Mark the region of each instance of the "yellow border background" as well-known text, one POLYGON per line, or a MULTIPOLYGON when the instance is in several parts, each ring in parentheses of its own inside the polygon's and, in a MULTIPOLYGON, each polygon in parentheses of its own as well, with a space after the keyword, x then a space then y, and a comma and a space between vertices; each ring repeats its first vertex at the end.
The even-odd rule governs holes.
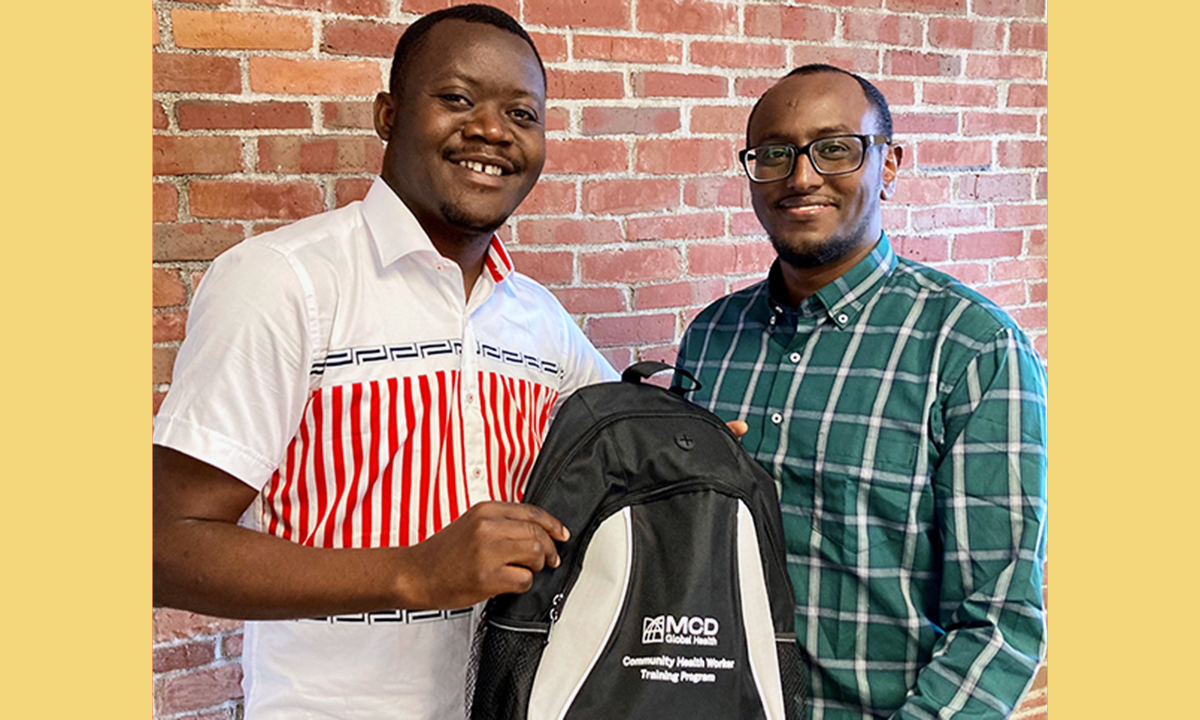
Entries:
MULTIPOLYGON (((150 717, 149 406, 150 146, 145 107, 151 87, 145 4, 70 1, 49 6, 17 4, 6 11, 9 36, 1 49, 7 93, 1 120, 7 160, 0 193, 6 212, 4 257, 0 263, 6 391, 3 524, 6 707, 26 716, 150 717)), ((1196 463, 1184 458, 1196 445, 1196 360, 1191 351, 1198 256, 1194 214, 1195 38, 1200 10, 1192 3, 1141 5, 1103 0, 1057 0, 1050 5, 1050 102, 1055 130, 1050 142, 1051 369, 1051 708, 1054 719, 1187 717, 1198 634, 1192 585, 1194 530, 1200 526, 1196 463)))
POLYGON ((12 3, 4 8, 5 41, 0 47, 5 94, 0 126, 5 158, 0 177, 4 224, 0 279, 5 387, 0 538, 3 544, 4 712, 9 717, 151 717, 151 687, 149 389, 150 365, 151 217, 149 110, 151 75, 148 4, 69 1, 62 3, 12 3))

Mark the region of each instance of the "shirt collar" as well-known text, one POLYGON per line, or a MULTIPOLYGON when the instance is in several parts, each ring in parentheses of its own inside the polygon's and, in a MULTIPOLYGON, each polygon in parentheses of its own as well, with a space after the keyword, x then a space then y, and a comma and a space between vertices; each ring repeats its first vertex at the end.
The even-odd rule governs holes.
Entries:
MULTIPOLYGON (((436 249, 411 211, 381 177, 376 177, 361 205, 361 210, 382 264, 387 266, 412 253, 427 252, 440 256, 436 249)), ((510 255, 497 235, 493 234, 484 264, 484 273, 496 283, 503 281, 512 272, 513 264, 510 255)))
MULTIPOLYGON (((802 315, 823 311, 831 321, 840 328, 845 327, 855 321, 872 295, 882 286, 883 281, 897 265, 897 259, 884 232, 879 241, 870 253, 838 278, 816 291, 814 295, 802 302, 798 310, 802 315)), ((769 271, 768 284, 774 296, 781 288, 782 278, 777 259, 769 271)), ((771 297, 768 302, 777 314, 786 310, 771 297)))

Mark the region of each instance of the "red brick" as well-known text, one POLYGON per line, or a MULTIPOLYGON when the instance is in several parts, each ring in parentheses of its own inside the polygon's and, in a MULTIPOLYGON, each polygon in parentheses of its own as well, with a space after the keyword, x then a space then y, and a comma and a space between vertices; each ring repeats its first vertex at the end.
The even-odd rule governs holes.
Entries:
POLYGON ((1006 106, 1011 107, 1047 107, 1047 85, 1034 85, 1012 84, 1009 89, 1006 106))
POLYGON ((730 177, 722 176, 699 177, 687 179, 684 184, 683 196, 685 205, 693 207, 735 207, 750 208, 749 181, 742 175, 730 177))
POLYGON ((1035 306, 1010 309, 1010 314, 1020 327, 1027 332, 1044 329, 1047 327, 1047 321, 1048 317, 1047 306, 1043 305, 1041 306, 1035 306))
POLYGON ((725 221, 723 213, 695 213, 679 215, 661 215, 629 219, 627 225, 627 237, 631 240, 660 239, 690 239, 720 237, 725 234, 725 221))
POLYGON ((167 129, 169 126, 169 121, 161 103, 157 101, 152 101, 152 108, 153 117, 152 124, 153 129, 167 129))
POLYGON ((987 225, 988 215, 986 206, 952 206, 947 206, 919 209, 912 212, 913 228, 918 231, 925 231, 933 229, 968 227, 987 225))
POLYGON ((993 278, 998 281, 1011 280, 1045 280, 1048 276, 1047 258, 1028 258, 1022 259, 1005 261, 996 263, 993 268, 993 278))
POLYGON ((680 111, 676 108, 652 107, 599 107, 594 106, 583 108, 582 119, 582 131, 584 135, 629 134, 646 135, 672 132, 680 127, 680 111))
POLYGON ((895 252, 901 256, 925 263, 943 262, 949 258, 949 238, 945 236, 911 236, 895 235, 888 237, 895 252))
POLYGON ((560 107, 548 107, 546 113, 544 120, 544 127, 546 131, 565 130, 570 127, 570 113, 569 109, 560 107))
POLYGON ((675 248, 648 248, 626 249, 625 248, 583 254, 580 258, 581 268, 581 279, 585 282, 640 282, 658 280, 677 279, 681 274, 681 258, 679 250, 675 248))
POLYGON ((153 259, 160 262, 198 260, 211 260, 226 249, 235 245, 243 239, 243 229, 235 224, 203 223, 187 223, 185 224, 156 224, 153 229, 153 259))
POLYGON ((1035 181, 1035 199, 1044 200, 1048 198, 1048 173, 1044 172, 1039 172, 1035 181))
POLYGON ((339 178, 335 185, 335 207, 342 207, 350 203, 364 198, 373 184, 374 178, 339 178))
POLYGON ((966 77, 1039 79, 1045 77, 1041 57, 1025 55, 967 55, 966 77))
POLYGON ((628 366, 633 363, 633 351, 625 347, 615 347, 613 348, 597 348, 602 355, 615 369, 620 370, 628 366))
POLYGON ((513 260, 515 268, 541 283, 549 285, 570 283, 573 279, 574 273, 574 255, 570 252, 543 252, 523 251, 510 248, 510 255, 513 260))
POLYGON ((187 296, 186 289, 177 270, 172 270, 153 267, 152 300, 154 308, 186 305, 187 296))
POLYGON ((982 106, 995 107, 998 102, 998 91, 993 85, 974 85, 958 83, 925 83, 922 92, 922 101, 927 104, 942 105, 971 106, 982 106))
POLYGON ((648 32, 671 33, 687 33, 713 35, 731 35, 737 31, 737 9, 731 5, 700 0, 639 0, 637 6, 637 29, 648 32))
POLYGON ((776 258, 775 250, 768 242, 761 241, 752 243, 746 242, 735 244, 701 244, 693 245, 688 248, 688 273, 692 276, 716 275, 721 276, 764 272, 776 258))
POLYGON ((872 83, 885 97, 894 113, 895 106, 912 105, 916 102, 915 82, 907 80, 895 80, 873 79, 872 83))
POLYGON ((625 97, 624 82, 621 74, 613 72, 573 72, 551 69, 548 72, 547 96, 556 98, 581 98, 592 99, 625 97))
POLYGON ((1026 304, 1026 284, 1022 282, 1013 282, 1011 283, 976 286, 974 289, 981 293, 998 305, 1005 307, 1010 307, 1026 304))
POLYGON ((156 46, 160 45, 161 39, 159 24, 159 19, 157 13, 152 6, 152 46, 156 46))
POLYGON ((749 5, 745 11, 745 33, 750 36, 763 36, 797 40, 818 41, 827 41, 833 38, 836 21, 836 13, 826 10, 801 7, 766 5, 749 5))
POLYGON ((916 165, 921 168, 942 167, 986 167, 991 165, 991 141, 954 141, 932 140, 920 142, 916 148, 916 165))
POLYGON ((300 219, 324 210, 322 190, 314 183, 309 181, 297 181, 274 183, 234 180, 196 180, 190 183, 189 191, 191 214, 196 217, 211 218, 264 219, 300 219))
POLYGON ((921 46, 923 41, 923 30, 920 17, 899 15, 887 13, 876 13, 845 11, 843 15, 843 33, 847 40, 858 40, 905 46, 921 46))
POLYGON ((958 198, 964 200, 978 200, 987 202, 1002 201, 1027 201, 1031 199, 1031 175, 1022 173, 1010 173, 995 175, 966 175, 960 179, 957 194, 958 198))
POLYGON ((975 14, 986 16, 1003 17, 1045 17, 1046 11, 1046 0, 973 0, 972 9, 975 14))
POLYGON ((155 175, 210 174, 228 174, 242 171, 241 141, 238 137, 220 136, 205 136, 185 137, 166 135, 155 135, 153 139, 153 171, 155 175))
POLYGON ((893 75, 942 76, 959 76, 961 68, 961 58, 955 55, 896 50, 886 52, 884 63, 884 71, 893 75))
POLYGON ((793 64, 797 66, 812 63, 827 63, 852 72, 866 74, 874 74, 880 71, 881 50, 874 49, 847 47, 835 47, 823 44, 800 44, 793 47, 793 64))
POLYGON ((963 132, 967 135, 985 135, 998 134, 1003 135, 1036 133, 1037 127, 1037 119, 1036 115, 1008 113, 966 113, 963 120, 963 132))
POLYGON ((155 183, 152 190, 153 198, 153 222, 170 222, 176 220, 178 216, 178 191, 175 186, 167 183, 155 183))
POLYGON ((1039 134, 1043 136, 1048 136, 1048 113, 1041 113, 1039 116, 1039 134))
POLYGON ((518 214, 566 214, 573 213, 576 208, 576 190, 574 182, 561 182, 543 181, 536 184, 533 189, 517 209, 518 214))
POLYGON ((532 219, 519 221, 517 228, 521 244, 591 244, 618 243, 624 241, 620 224, 613 220, 603 220, 589 219, 583 220, 550 218, 552 219, 532 219))
POLYGON ((742 135, 745 131, 750 110, 750 106, 698 106, 691 109, 690 128, 692 133, 713 133, 742 135))
POLYGON ((1048 283, 1044 282, 1038 283, 1028 283, 1029 291, 1029 301, 1032 303, 1044 303, 1048 301, 1048 283))
POLYGON ((617 287, 581 287, 559 288, 552 291, 569 314, 624 312, 628 309, 624 292, 617 287))
POLYGON ((545 0, 541 2, 529 3, 525 6, 524 23, 531 24, 573 28, 586 27, 629 28, 631 17, 629 0, 610 0, 603 2, 596 2, 592 0, 545 0))
POLYGON ((675 336, 676 318, 675 314, 656 314, 613 317, 589 318, 585 326, 587 335, 596 346, 603 347, 632 344, 656 343, 673 340, 675 336))
POLYGON ((969 260, 1006 257, 1014 257, 1020 254, 1023 242, 1023 233, 1019 231, 994 231, 988 232, 961 234, 954 236, 952 255, 954 260, 969 260))
POLYGON ((1031 257, 1044 257, 1047 255, 1048 237, 1046 229, 1035 229, 1029 231, 1029 238, 1027 250, 1027 255, 1031 257))
POLYGON ((934 268, 970 286, 975 286, 988 281, 988 266, 984 263, 938 263, 934 268))
POLYGON ((739 237, 748 236, 757 236, 762 235, 763 231, 762 227, 753 211, 739 212, 732 213, 730 226, 730 232, 731 236, 739 237))
POLYGON ((560 62, 568 60, 568 47, 566 37, 559 33, 529 32, 538 53, 545 62, 560 62))
POLYGON ((704 305, 722 296, 725 292, 725 280, 718 278, 712 278, 642 286, 634 290, 634 308, 638 310, 704 305))
POLYGON ((950 181, 949 177, 920 177, 908 176, 901 174, 898 179, 896 192, 892 200, 898 204, 919 205, 930 205, 943 204, 949 202, 951 193, 950 181))
POLYGON ((179 101, 174 108, 179 127, 183 130, 210 129, 276 129, 307 128, 312 126, 312 119, 307 104, 291 102, 234 102, 212 101, 179 101))
POLYGON ((1009 34, 1009 49, 1024 49, 1044 51, 1047 49, 1047 26, 1045 22, 1021 22, 1015 21, 1010 23, 1009 34))
MULTIPOLYGON (((731 293, 739 291, 762 281, 763 277, 757 276, 729 281, 729 292, 731 293)), ((702 308, 696 309, 695 316, 691 313, 685 313, 685 327, 690 324, 697 314, 698 315, 702 308)))
POLYGON ((661 40, 654 38, 637 38, 585 35, 575 35, 573 55, 577 59, 590 59, 617 62, 648 63, 679 63, 682 58, 682 43, 678 41, 661 40))
POLYGON ((153 348, 152 353, 152 382, 155 384, 162 384, 171 382, 173 367, 177 354, 177 348, 153 348))
POLYGON ((1043 141, 1024 141, 1010 140, 1000 142, 998 146, 998 155, 1001 167, 1032 168, 1041 168, 1047 165, 1047 143, 1043 141))
POLYGON ((322 52, 335 55, 362 56, 392 58, 398 40, 405 29, 406 25, 356 20, 333 20, 324 26, 320 48, 322 52))
POLYGON ((254 92, 269 93, 319 95, 373 95, 382 88, 379 62, 374 61, 326 60, 267 57, 250 57, 249 62, 250 87, 254 92))
POLYGON ((713 66, 729 68, 749 67, 780 68, 785 65, 786 51, 784 47, 772 44, 755 44, 747 43, 694 41, 690 48, 690 59, 692 63, 703 66, 713 66))
POLYGON ((891 232, 908 228, 908 221, 909 213, 908 208, 901 206, 885 206, 881 208, 881 223, 884 230, 891 232))
POLYGON ((883 0, 824 0, 823 5, 875 9, 883 8, 883 0))
POLYGON ((156 682, 155 703, 157 716, 162 716, 203 709, 242 697, 242 693, 240 685, 242 674, 240 663, 233 663, 160 679, 156 682))
POLYGON ((907 133, 932 133, 949 134, 958 132, 958 116, 954 114, 910 113, 898 113, 893 116, 894 131, 898 134, 907 133))
POLYGON ((236 633, 238 634, 228 635, 222 639, 222 657, 226 659, 238 658, 242 655, 243 645, 243 633, 236 633))
POLYGON ((628 169, 628 150, 624 141, 607 139, 587 139, 574 138, 567 140, 547 140, 546 145, 546 162, 543 170, 544 174, 568 173, 591 174, 622 171, 628 169))
POLYGON ((929 20, 929 38, 932 45, 939 48, 957 48, 987 50, 999 50, 1003 48, 1004 30, 1003 24, 996 22, 986 22, 972 19, 935 17, 929 20))
POLYGON ((886 0, 885 5, 886 9, 891 11, 948 14, 965 14, 967 6, 967 0, 886 0))
MULTIPOLYGON (((292 224, 293 221, 287 220, 274 220, 272 221, 263 221, 251 223, 248 237, 252 237, 270 232, 292 224)), ((505 225, 496 231, 504 239, 505 225)))
POLYGON ((241 73, 238 58, 197 55, 155 53, 153 57, 153 91, 158 92, 234 93, 241 92, 241 73))
MULTIPOLYGON (((678 350, 678 343, 672 343, 653 347, 644 347, 639 349, 639 356, 642 361, 658 361, 672 366, 677 358, 678 350)), ((646 382, 664 388, 668 387, 671 379, 671 374, 665 372, 648 379, 646 382)), ((697 312, 702 309, 697 307, 697 312)))
POLYGON ((176 645, 162 646, 155 647, 153 651, 153 672, 157 674, 202 666, 211 663, 215 658, 215 645, 211 640, 201 642, 190 642, 176 645))
POLYGON ((171 13, 174 42, 177 47, 203 49, 297 50, 307 50, 313 46, 312 22, 306 17, 268 12, 245 13, 241 12, 173 9, 171 13))
POLYGON ((995 207, 996 227, 1014 227, 1036 225, 1045 225, 1047 221, 1047 207, 1044 203, 1035 205, 999 205, 995 207))
POLYGON ((758 98, 778 82, 779 78, 775 76, 765 77, 737 78, 734 83, 734 88, 735 94, 741 97, 747 97, 758 98))
POLYGON ((361 101, 335 101, 322 103, 322 113, 324 128, 329 129, 374 129, 373 108, 373 102, 361 101))
POLYGON ((271 173, 378 173, 382 168, 383 142, 376 137, 360 135, 330 136, 267 136, 258 138, 258 171, 271 173))
POLYGON ((633 86, 635 97, 725 97, 728 93, 728 79, 720 76, 661 72, 635 72, 633 76, 633 86))
POLYGON ((633 179, 616 179, 614 180, 584 180, 582 188, 582 210, 586 213, 616 213, 643 212, 674 207, 679 203, 679 182, 675 180, 633 179))
POLYGON ((264 5, 299 9, 316 10, 333 13, 380 17, 388 15, 390 8, 390 0, 255 0, 260 5, 264 5))
POLYGON ((657 140, 652 139, 639 142, 636 149, 636 169, 640 172, 655 174, 698 174, 720 172, 730 169, 736 156, 733 142, 729 140, 696 138, 657 140))
POLYGON ((180 341, 184 339, 187 316, 187 310, 180 310, 176 311, 154 312, 152 319, 152 338, 155 343, 163 342, 180 341))

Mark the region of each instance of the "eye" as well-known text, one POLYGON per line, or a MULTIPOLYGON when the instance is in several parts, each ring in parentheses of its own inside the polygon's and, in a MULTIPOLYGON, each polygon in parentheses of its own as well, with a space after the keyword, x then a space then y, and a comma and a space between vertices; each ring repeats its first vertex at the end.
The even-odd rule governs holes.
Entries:
POLYGON ((790 156, 790 150, 787 146, 781 145, 772 145, 759 147, 754 151, 754 155, 757 162, 767 165, 775 165, 787 162, 790 156))
POLYGON ((438 94, 438 98, 445 103, 452 106, 467 108, 472 105, 470 99, 463 95, 456 93, 449 92, 447 93, 438 94))
POLYGON ((853 151, 848 141, 841 139, 831 139, 814 144, 813 148, 818 154, 827 159, 839 159, 849 156, 853 151))
POLYGON ((524 124, 538 124, 538 118, 536 113, 531 110, 524 108, 516 108, 509 111, 509 115, 514 118, 517 122, 524 124))

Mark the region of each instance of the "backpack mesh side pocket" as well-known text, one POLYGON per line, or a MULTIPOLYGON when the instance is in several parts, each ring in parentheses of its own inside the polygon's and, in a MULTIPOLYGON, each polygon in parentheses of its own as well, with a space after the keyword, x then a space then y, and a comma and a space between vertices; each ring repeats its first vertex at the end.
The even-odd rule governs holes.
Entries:
POLYGON ((481 622, 473 641, 471 662, 468 671, 466 692, 468 717, 472 720, 508 720, 525 717, 533 683, 548 635, 548 628, 500 625, 485 618, 481 622))
POLYGON ((808 685, 807 672, 800 648, 795 639, 780 637, 776 642, 786 716, 787 720, 805 720, 807 716, 806 704, 808 697, 808 685))

